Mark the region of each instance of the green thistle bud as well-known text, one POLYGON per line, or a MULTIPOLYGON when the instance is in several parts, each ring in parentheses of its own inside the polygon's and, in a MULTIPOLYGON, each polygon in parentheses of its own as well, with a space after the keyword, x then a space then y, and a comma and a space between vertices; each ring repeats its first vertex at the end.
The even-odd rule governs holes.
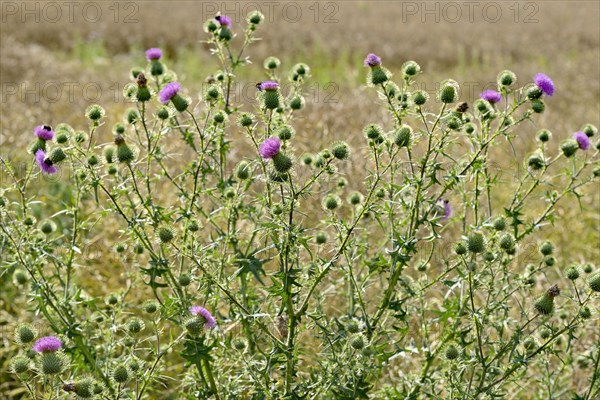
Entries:
POLYGON ((360 332, 360 325, 357 321, 352 319, 346 324, 346 330, 347 332, 355 334, 360 332))
POLYGON ((277 173, 281 174, 285 174, 293 167, 293 162, 291 158, 287 155, 281 152, 277 153, 272 159, 274 168, 277 173))
POLYGON ((47 220, 43 222, 40 227, 41 232, 47 235, 48 234, 52 233, 56 228, 55 224, 51 221, 49 220, 47 220))
POLYGON ((535 350, 538 346, 538 344, 534 337, 529 336, 531 337, 527 337, 523 342, 523 345, 527 352, 531 352, 535 350))
POLYGON ((548 315, 552 313, 554 306, 554 298, 560 294, 560 290, 557 285, 553 285, 553 286, 549 288, 545 294, 537 299, 534 303, 534 307, 536 311, 540 314, 544 315, 548 315))
POLYGON ((126 367, 122 365, 119 365, 113 370, 112 375, 115 382, 120 383, 124 383, 129 379, 129 375, 128 371, 126 367))
POLYGON ((495 260, 495 256, 494 253, 490 252, 486 252, 483 257, 485 261, 490 262, 494 261, 495 260))
POLYGON ((213 122, 214 120, 215 124, 221 124, 226 121, 227 116, 223 111, 219 111, 215 113, 213 117, 213 122))
POLYGON ((578 267, 574 265, 571 265, 565 272, 565 274, 568 279, 574 281, 578 279, 580 275, 580 272, 578 267))
POLYGON ((73 391, 79 398, 84 399, 92 398, 94 395, 94 387, 95 383, 93 379, 89 377, 85 377, 75 382, 74 385, 73 391))
POLYGON ((373 85, 379 85, 389 80, 391 74, 384 68, 380 66, 370 67, 368 79, 368 84, 373 85))
POLYGON ((462 125, 460 120, 458 118, 454 117, 451 117, 446 123, 447 127, 451 130, 455 131, 460 129, 462 125))
POLYGON ((69 138, 69 137, 68 133, 64 132, 57 132, 56 139, 57 143, 61 144, 65 144, 68 142, 69 138))
POLYGON ((30 359, 27 357, 22 355, 18 355, 18 356, 13 357, 10 362, 9 367, 10 371, 16 374, 24 373, 25 372, 29 370, 30 364, 30 359))
POLYGON ((527 161, 528 166, 533 170, 539 170, 543 168, 546 165, 545 162, 543 155, 539 153, 535 153, 531 155, 530 155, 527 161))
POLYGON ((339 207, 341 203, 341 200, 337 195, 329 194, 325 196, 322 202, 323 207, 327 210, 333 211, 334 210, 339 207))
POLYGON ((394 132, 394 143, 399 147, 407 147, 410 145, 412 137, 412 128, 408 125, 403 125, 394 132))
POLYGON ((107 296, 106 301, 107 304, 113 306, 117 304, 118 303, 118 299, 117 295, 113 294, 111 294, 107 296))
POLYGON ((549 141, 552 136, 552 134, 549 130, 545 129, 542 129, 538 131, 537 135, 537 139, 541 142, 545 143, 549 141))
POLYGON ((273 70, 279 67, 281 63, 279 59, 275 57, 271 56, 265 59, 263 64, 264 68, 269 70, 273 70))
POLYGON ((24 225, 29 226, 33 226, 36 222, 36 218, 30 215, 29 215, 25 217, 23 221, 24 225))
POLYGON ((20 269, 18 269, 14 271, 13 277, 17 284, 21 285, 25 285, 28 281, 28 279, 27 275, 24 270, 20 269))
POLYGON ((189 286, 191 283, 191 279, 190 275, 187 274, 183 274, 179 276, 178 281, 180 286, 185 287, 189 286))
POLYGON ((573 156, 579 148, 579 147, 578 143, 574 140, 572 138, 561 143, 561 149, 566 158, 573 156))
POLYGON ((539 332, 540 338, 545 339, 547 339, 551 337, 553 332, 552 331, 552 330, 546 327, 542 327, 539 332))
POLYGON ((500 231, 504 230, 506 227, 506 220, 502 217, 497 217, 493 222, 493 226, 495 230, 500 231))
POLYGON ((365 339, 363 335, 361 334, 354 334, 350 339, 349 343, 352 348, 356 350, 360 350, 364 348, 365 346, 365 339))
POLYGON ((112 165, 108 167, 107 172, 110 175, 114 175, 116 174, 118 170, 117 169, 114 165, 112 165))
POLYGON ((539 249, 540 253, 545 256, 547 256, 553 253, 554 249, 554 245, 549 241, 544 241, 544 242, 540 244, 539 249))
POLYGON ((178 112, 183 112, 188 108, 189 104, 188 100, 187 100, 179 94, 175 94, 171 99, 171 101, 173 105, 178 112))
POLYGON ((247 127, 253 124, 254 122, 254 116, 250 113, 245 112, 241 114, 239 118, 239 124, 243 127, 247 127))
POLYGON ((100 106, 96 104, 93 104, 86 109, 85 113, 86 117, 92 121, 97 121, 101 119, 105 114, 105 110, 100 106))
POLYGON ((293 110, 299 110, 303 108, 305 104, 305 101, 303 97, 301 96, 296 96, 290 100, 290 108, 293 110))
POLYGON ((545 256, 544 263, 548 266, 552 266, 556 263, 556 259, 554 257, 550 256, 546 257, 545 256))
POLYGON ((591 273, 593 270, 593 268, 591 264, 585 264, 582 269, 583 269, 583 271, 587 274, 591 273))
POLYGON ((167 107, 163 106, 164 107, 159 108, 157 112, 157 117, 162 120, 165 120, 169 118, 169 110, 167 107))
POLYGON ((383 133, 383 129, 379 125, 375 124, 368 124, 363 130, 363 132, 368 139, 376 139, 381 137, 383 133))
POLYGON ((595 292, 600 292, 600 272, 595 272, 595 273, 588 277, 587 282, 590 288, 591 289, 595 292))
POLYGON ((455 245, 454 250, 457 255, 462 255, 466 254, 467 250, 466 246, 461 242, 460 242, 455 245))
POLYGON ((31 154, 35 154, 40 149, 45 151, 46 149, 46 141, 42 139, 38 138, 37 140, 32 143, 29 147, 29 151, 31 154))
POLYGON ((294 136, 295 132, 294 128, 288 125, 282 125, 279 129, 278 127, 277 133, 278 137, 283 141, 285 141, 289 140, 294 136))
POLYGON ((588 319, 591 317, 592 313, 590 308, 586 306, 579 311, 579 316, 583 319, 588 319))
POLYGON ((334 158, 338 159, 339 160, 346 160, 349 156, 350 151, 347 143, 343 142, 339 141, 341 142, 336 142, 331 145, 331 152, 334 158))
POLYGON ((532 101, 531 102, 531 107, 534 112, 539 114, 544 112, 545 110, 545 103, 541 100, 534 100, 532 101))
POLYGON ((420 90, 417 91, 413 93, 412 100, 415 105, 421 106, 425 104, 428 100, 429 99, 429 95, 426 91, 420 90))
POLYGON ((138 318, 132 318, 127 324, 127 328, 128 332, 132 334, 136 334, 140 332, 144 329, 145 325, 143 321, 138 318))
POLYGON ((315 237, 316 243, 320 245, 326 243, 327 241, 327 236, 325 232, 318 232, 315 237))
POLYGON ((98 157, 96 155, 92 155, 88 158, 87 162, 89 166, 94 166, 98 165, 99 161, 98 157))
POLYGON ((110 164, 114 162, 114 156, 115 151, 114 147, 110 146, 105 148, 103 153, 106 163, 110 164))
POLYGON ((584 125, 581 130, 589 137, 591 137, 597 134, 598 130, 596 126, 588 123, 589 124, 584 125))
POLYGON ((412 77, 416 75, 421 72, 421 68, 419 64, 414 61, 411 60, 404 63, 401 69, 405 77, 412 77))
POLYGON ((125 143, 122 143, 117 146, 116 152, 117 160, 121 163, 129 163, 135 160, 135 155, 134 151, 130 146, 125 143))
POLYGON ((234 348, 239 351, 243 351, 246 349, 247 345, 246 341, 242 339, 237 338, 232 341, 232 343, 234 348))
POLYGON ((125 132, 125 127, 122 123, 118 122, 116 123, 115 123, 112 129, 113 134, 118 135, 123 135, 125 132))
POLYGON ((48 352, 40 354, 39 364, 39 368, 43 375, 53 375, 60 374, 65 368, 67 364, 66 358, 63 353, 57 352, 48 352))
POLYGON ((310 73, 310 69, 307 64, 301 63, 299 63, 295 65, 294 66, 292 69, 297 75, 302 76, 308 76, 310 73))
POLYGON ((478 232, 473 232, 468 237, 467 246, 469 251, 473 253, 480 253, 484 251, 485 249, 485 243, 484 238, 482 234, 478 232))
POLYGON ((342 177, 338 179, 337 183, 337 187, 342 188, 346 187, 348 183, 348 181, 344 178, 342 177))
POLYGON ((353 205, 358 205, 362 203, 364 199, 363 200, 363 195, 359 192, 354 192, 350 194, 348 198, 348 202, 353 205))
POLYGON ((498 75, 497 80, 498 86, 503 86, 507 87, 512 85, 517 81, 517 77, 516 76, 512 71, 508 70, 504 70, 498 75))
POLYGON ((174 233, 173 229, 169 226, 161 226, 157 231, 157 236, 159 239, 161 243, 169 243, 174 237, 174 233))
POLYGON ((302 159, 304 164, 307 165, 311 165, 313 162, 313 156, 310 154, 305 154, 302 159))
POLYGON ((249 179, 251 175, 251 168, 249 163, 245 161, 241 161, 237 166, 235 171, 237 179, 244 180, 249 179))
POLYGON ((156 59, 151 61, 150 70, 151 75, 154 76, 159 76, 163 74, 164 72, 164 67, 162 63, 158 60, 157 61, 156 59))
POLYGON ((125 114, 125 120, 130 124, 134 124, 139 121, 140 117, 138 111, 132 108, 131 108, 127 110, 125 114))
POLYGON ((445 357, 449 360, 454 360, 458 358, 460 354, 459 355, 459 350, 453 345, 449 345, 445 350, 445 357))
POLYGON ((526 94, 526 95, 529 100, 536 100, 540 99, 543 93, 541 89, 538 87, 534 85, 533 85, 527 89, 526 94))
POLYGON ((457 82, 453 80, 449 79, 449 80, 444 81, 441 85, 438 95, 440 101, 447 104, 456 102, 459 97, 459 87, 457 82))
POLYGON ((142 87, 138 87, 137 92, 137 100, 140 102, 146 102, 150 100, 151 98, 151 93, 148 87, 144 86, 142 87))
POLYGON ((156 301, 152 300, 149 300, 144 303, 143 308, 146 313, 151 314, 155 313, 158 309, 158 304, 156 301))
POLYGON ((15 333, 15 341, 20 345, 24 345, 33 342, 37 335, 37 331, 32 325, 28 324, 21 324, 16 327, 15 333))

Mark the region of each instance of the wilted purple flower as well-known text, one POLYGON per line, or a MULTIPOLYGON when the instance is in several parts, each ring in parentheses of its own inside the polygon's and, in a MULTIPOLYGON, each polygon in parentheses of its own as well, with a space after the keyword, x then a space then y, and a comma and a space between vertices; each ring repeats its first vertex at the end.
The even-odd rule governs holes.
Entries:
POLYGON ((161 49, 157 48, 151 48, 147 50, 146 50, 145 54, 148 61, 157 60, 158 60, 162 57, 162 53, 161 49))
POLYGON ((279 84, 277 82, 271 81, 263 81, 265 82, 261 82, 260 85, 259 89, 262 90, 273 91, 278 89, 279 88, 279 84))
POLYGON ((54 336, 47 336, 41 338, 36 341, 32 348, 35 352, 39 353, 54 352, 58 351, 62 346, 62 341, 58 338, 54 336))
POLYGON ((584 132, 580 131, 574 133, 573 137, 577 142, 579 146, 579 148, 583 150, 587 150, 589 148, 590 142, 589 138, 584 132))
POLYGON ((44 151, 42 149, 38 149, 36 153, 35 152, 35 157, 38 164, 42 171, 48 174, 54 174, 57 172, 57 168, 55 167, 50 159, 46 159, 46 155, 44 151))
POLYGON ((376 55, 372 53, 369 53, 366 57, 364 61, 364 66, 373 67, 380 66, 381 64, 381 58, 376 55))
POLYGON ((446 221, 451 215, 452 211, 451 206, 448 200, 443 200, 444 214, 442 218, 442 221, 446 221))
POLYGON ((554 92, 554 84, 552 80, 546 75, 542 73, 539 73, 535 75, 534 80, 535 84, 541 89, 543 93, 549 96, 552 96, 554 92))
POLYGON ((271 159, 279 153, 281 145, 279 138, 275 137, 267 139, 260 145, 259 152, 261 156, 265 159, 271 159))
POLYGON ((220 15, 215 17, 215 19, 218 21, 221 26, 228 28, 231 26, 231 18, 225 15, 220 15))
POLYGON ((162 104, 166 104, 167 103, 177 94, 181 87, 179 83, 177 82, 171 82, 167 84, 166 84, 160 92, 159 95, 159 99, 162 104))
POLYGON ((493 104, 501 101, 502 100, 502 96, 500 93, 493 90, 485 90, 480 94, 480 98, 486 100, 491 103, 493 104))
POLYGON ((54 132, 50 126, 46 125, 40 125, 35 128, 34 133, 37 137, 45 141, 52 140, 54 136, 54 132))
POLYGON ((207 330, 208 329, 214 328, 217 324, 215 319, 210 312, 206 309, 200 306, 192 306, 190 309, 191 314, 198 316, 198 315, 204 318, 205 322, 204 326, 207 330))

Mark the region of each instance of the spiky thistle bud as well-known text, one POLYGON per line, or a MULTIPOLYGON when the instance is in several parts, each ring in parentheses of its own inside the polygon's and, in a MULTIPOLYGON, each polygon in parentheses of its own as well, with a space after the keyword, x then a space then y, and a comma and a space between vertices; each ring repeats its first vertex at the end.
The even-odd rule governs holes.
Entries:
POLYGON ((421 68, 419 64, 414 61, 411 60, 404 63, 401 68, 403 74, 405 78, 414 76, 421 72, 421 68))
POLYGON ((289 125, 285 124, 287 125, 283 125, 278 128, 276 133, 280 140, 285 141, 289 140, 294 136, 295 132, 294 128, 289 125))
POLYGON ((269 70, 273 70, 279 67, 281 63, 279 59, 277 57, 269 56, 264 60, 263 65, 265 69, 269 70))
POLYGON ((101 119, 105 114, 105 110, 100 106, 96 104, 93 104, 88 107, 85 112, 86 117, 90 120, 95 122, 101 119))
POLYGON ((493 226, 495 230, 500 231, 504 230, 506 227, 506 220, 502 217, 497 217, 493 222, 493 226))
POLYGON ((94 388, 95 382, 92 378, 88 377, 83 378, 78 380, 74 383, 73 387, 73 391, 79 398, 84 399, 92 398, 94 395, 94 388))
POLYGON ((441 102, 446 104, 453 103, 457 101, 459 97, 459 86, 457 82, 451 79, 449 79, 441 83, 440 89, 438 93, 438 97, 441 102))
POLYGON ((554 245, 549 241, 545 241, 540 245, 539 250, 542 255, 547 256, 553 253, 554 249, 554 245))
POLYGON ((534 303, 534 308, 538 313, 543 315, 547 315, 551 314, 554 308, 554 298, 560 294, 560 290, 557 285, 553 285, 548 289, 546 293, 537 299, 534 303))
POLYGON ((336 195, 332 194, 327 194, 323 199, 322 204, 324 209, 332 211, 339 207, 341 203, 341 199, 336 195))
POLYGON ((498 86, 503 86, 507 87, 512 85, 517 81, 517 77, 516 76, 512 71, 508 70, 503 70, 505 71, 500 72, 497 78, 497 79, 498 86))
POLYGON ((591 290, 595 292, 600 292, 600 271, 598 271, 588 277, 587 282, 591 290))
POLYGON ((483 235, 479 232, 473 232, 468 236, 467 245, 469 251, 473 253, 480 253, 484 251, 485 249, 485 241, 483 235))
POLYGON ((20 269, 16 269, 13 275, 13 277, 17 284, 22 285, 26 284, 28 282, 28 278, 27 275, 24 270, 20 269))
POLYGON ((191 283, 191 279, 190 275, 186 274, 183 274, 178 277, 178 282, 180 286, 185 287, 189 286, 191 283))
POLYGON ((251 175, 251 167, 249 163, 245 161, 241 161, 237 166, 235 171, 237 179, 244 180, 249 179, 251 175))
POLYGON ((158 309, 158 304, 156 301, 152 300, 149 300, 145 302, 143 306, 145 312, 149 314, 151 314, 155 313, 158 309))
POLYGON ((565 274, 568 279, 574 281, 578 279, 580 275, 580 273, 579 268, 575 265, 571 265, 565 272, 565 274))
POLYGON ((350 152, 348 144, 344 142, 340 141, 336 142, 331 145, 331 152, 334 158, 338 159, 339 160, 346 160, 349 156, 350 152))
POLYGON ((127 324, 127 328, 128 332, 132 334, 136 334, 140 332, 144 329, 145 325, 143 321, 141 319, 137 318, 132 318, 134 319, 129 320, 127 324))
POLYGON ((449 360, 454 360, 458 358, 459 356, 459 350, 453 345, 449 345, 445 350, 445 357, 449 360))
POLYGON ((157 231, 157 236, 161 243, 169 243, 174 237, 174 233, 173 229, 169 226, 168 225, 164 225, 164 226, 159 227, 157 231))
POLYGON ((316 243, 320 245, 326 243, 327 241, 327 236, 325 232, 318 232, 315 237, 315 239, 316 243))
POLYGON ((561 151, 563 152, 564 156, 568 158, 574 155, 579 148, 579 145, 576 140, 570 139, 567 140, 561 143, 561 151))
POLYGON ((352 348, 356 350, 360 350, 364 348, 365 346, 365 339, 363 335, 359 333, 353 335, 350 339, 349 343, 352 348))
POLYGON ((40 354, 39 363, 39 369, 43 375, 54 375, 59 374, 66 368, 67 362, 66 356, 60 352, 46 352, 40 354))
POLYGON ((346 325, 346 330, 347 332, 355 334, 360 332, 360 325, 357 320, 351 319, 346 325))
POLYGON ((15 341, 20 345, 24 345, 33 342, 37 335, 37 331, 32 325, 28 324, 19 324, 15 330, 15 341))
POLYGON ((119 365, 113 370, 112 375, 113 379, 118 383, 124 383, 129 379, 129 375, 128 371, 126 367, 122 365, 119 365))
POLYGON ((531 155, 530 155, 527 161, 528 166, 533 170, 539 170, 543 168, 546 164, 543 155, 539 153, 535 153, 531 155))
POLYGON ((428 100, 429 99, 429 95, 426 91, 420 90, 417 91, 412 94, 412 101, 413 101, 415 105, 420 106, 424 105, 428 100))
POLYGON ((461 242, 460 242, 455 245, 454 250, 457 255, 462 255, 466 254, 467 250, 466 246, 461 242))
POLYGON ((552 136, 552 134, 549 130, 545 129, 542 129, 538 131, 537 135, 537 139, 541 142, 545 143, 549 141, 552 136))
POLYGON ((412 128, 408 125, 405 124, 398 128, 394 133, 393 139, 395 144, 399 147, 407 147, 410 145, 412 137, 412 128))
POLYGON ((293 162, 291 158, 287 155, 281 152, 280 152, 272 157, 273 165, 276 172, 280 174, 285 174, 293 167, 293 162))
POLYGON ((31 360, 27 357, 22 355, 18 355, 18 356, 13 357, 10 362, 9 367, 10 371, 16 374, 24 373, 25 372, 29 370, 31 360))

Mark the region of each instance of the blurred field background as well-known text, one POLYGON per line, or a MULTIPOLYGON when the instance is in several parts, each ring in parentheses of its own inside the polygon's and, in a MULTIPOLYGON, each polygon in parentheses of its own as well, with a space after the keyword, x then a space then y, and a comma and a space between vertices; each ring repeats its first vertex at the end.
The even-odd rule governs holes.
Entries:
MULTIPOLYGON (((219 11, 232 17, 234 33, 248 11, 258 8, 267 16, 257 35, 261 39, 246 52, 254 64, 241 70, 234 100, 241 104, 253 102, 253 84, 265 78, 261 63, 269 55, 280 57, 284 71, 300 61, 310 65, 313 83, 308 85, 307 107, 295 121, 297 153, 317 151, 335 139, 347 140, 354 149, 353 163, 345 169, 351 188, 360 189, 364 175, 362 127, 373 121, 389 128, 392 123, 373 90, 365 88, 364 56, 371 51, 381 56, 386 67, 395 73, 406 60, 416 60, 425 72, 418 78, 422 88, 434 95, 437 82, 450 77, 462 84, 461 100, 472 102, 482 90, 494 87, 496 76, 503 68, 515 71, 521 84, 531 81, 534 74, 541 71, 553 78, 557 89, 554 97, 548 99, 546 113, 534 118, 535 124, 523 124, 514 143, 519 161, 536 148, 535 131, 546 127, 554 133, 549 149, 555 154, 559 143, 588 122, 600 126, 600 2, 594 1, 471 2, 471 9, 462 2, 352 1, 286 1, 263 2, 177 1, 75 2, 72 16, 64 2, 2 2, 0 33, 0 143, 2 156, 16 160, 29 161, 26 151, 35 125, 66 122, 79 130, 87 127, 83 112, 88 105, 96 102, 108 110, 106 124, 97 137, 99 143, 111 141, 110 128, 129 105, 121 97, 122 88, 130 80, 129 69, 145 65, 144 49, 160 46, 165 52, 164 62, 176 72, 187 93, 196 101, 206 76, 219 68, 204 42, 203 22, 219 11)), ((568 226, 546 227, 540 237, 553 240, 558 248, 556 272, 562 271, 566 262, 598 261, 600 257, 600 186, 596 182, 578 204, 573 197, 560 204, 558 214, 568 226)), ((102 295, 123 285, 117 265, 105 265, 94 256, 89 261, 99 266, 90 276, 103 281, 102 287, 89 288, 95 295, 102 295)), ((505 169, 523 165, 522 160, 515 164, 508 149, 497 152, 495 166, 507 190, 494 201, 497 205, 511 195, 512 176, 505 169)), ((0 321, 5 328, 20 317, 9 297, 0 296, 0 321)), ((93 235, 99 251, 112 252, 112 233, 97 228, 93 235)), ((70 195, 68 185, 54 182, 50 193, 41 195, 41 200, 70 195)), ((3 335, 3 350, 9 347, 10 335, 3 335)), ((243 148, 245 141, 233 146, 243 148)), ((7 184, 3 174, 1 184, 7 184)))

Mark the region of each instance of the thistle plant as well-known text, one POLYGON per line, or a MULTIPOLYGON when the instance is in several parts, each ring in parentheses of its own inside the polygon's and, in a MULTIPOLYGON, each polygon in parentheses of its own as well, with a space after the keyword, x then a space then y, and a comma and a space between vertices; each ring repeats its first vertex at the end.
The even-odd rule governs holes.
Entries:
POLYGON ((39 125, 35 130, 28 169, 21 175, 10 161, 2 158, 3 169, 12 180, 0 193, 2 272, 14 294, 29 299, 26 320, 41 322, 16 326, 10 370, 34 399, 69 398, 141 399, 163 397, 219 399, 500 398, 532 381, 545 381, 542 397, 593 399, 600 395, 600 353, 597 318, 600 277, 597 267, 583 260, 562 260, 551 242, 545 240, 549 223, 569 229, 556 212, 558 204, 579 199, 600 175, 596 127, 588 123, 557 147, 548 128, 538 132, 538 148, 524 159, 508 160, 512 182, 498 182, 494 161, 498 148, 512 149, 522 123, 535 123, 547 96, 561 96, 548 76, 539 74, 519 88, 514 72, 500 71, 496 90, 487 90, 472 104, 461 101, 460 85, 451 78, 440 83, 436 97, 417 89, 421 66, 409 60, 394 74, 375 53, 364 59, 367 85, 390 117, 363 122, 361 149, 339 141, 301 153, 294 140, 303 133, 293 127, 305 104, 303 93, 311 68, 300 61, 286 73, 275 56, 264 61, 265 79, 256 86, 254 103, 233 104, 232 86, 250 60, 244 55, 264 19, 260 12, 251 12, 243 29, 221 14, 203 25, 218 66, 201 93, 190 93, 157 47, 146 51, 147 67, 133 70, 123 94, 131 106, 110 130, 105 109, 95 104, 85 111, 88 127, 39 125), (42 177, 56 175, 49 188, 69 187, 60 201, 44 203, 42 177), (568 386, 572 371, 586 363, 586 387, 568 386), (361 175, 344 177, 343 171, 363 154, 367 156, 361 175), (101 282, 103 269, 120 276, 121 287, 106 288, 101 282), (85 249, 97 244, 103 251, 94 259, 85 249), (98 230, 110 231, 109 237, 98 238, 98 230), (291 91, 284 93, 282 83, 290 83, 291 91))

